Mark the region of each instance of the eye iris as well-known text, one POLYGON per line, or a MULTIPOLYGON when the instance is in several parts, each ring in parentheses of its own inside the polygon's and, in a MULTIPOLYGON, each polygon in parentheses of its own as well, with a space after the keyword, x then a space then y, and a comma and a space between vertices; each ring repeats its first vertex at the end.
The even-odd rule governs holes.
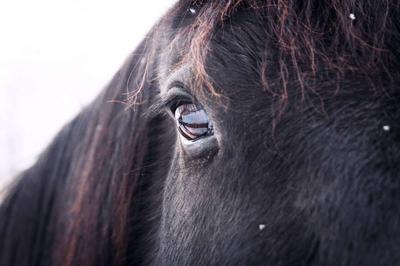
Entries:
POLYGON ((207 135, 212 134, 212 126, 209 121, 208 117, 204 110, 198 106, 194 104, 182 104, 176 109, 175 113, 175 117, 177 121, 179 131, 186 139, 191 140, 196 140, 202 137, 207 135))

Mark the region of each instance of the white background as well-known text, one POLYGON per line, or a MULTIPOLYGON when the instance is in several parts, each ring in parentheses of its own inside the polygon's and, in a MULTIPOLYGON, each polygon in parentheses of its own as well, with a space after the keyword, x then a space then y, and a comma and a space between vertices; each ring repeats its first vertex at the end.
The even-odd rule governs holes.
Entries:
POLYGON ((175 0, 107 0, 14 0, 0 2, 0 190, 21 170, 31 165, 61 127, 80 111, 108 82, 121 65, 125 58, 129 55, 155 22, 174 4, 175 0))

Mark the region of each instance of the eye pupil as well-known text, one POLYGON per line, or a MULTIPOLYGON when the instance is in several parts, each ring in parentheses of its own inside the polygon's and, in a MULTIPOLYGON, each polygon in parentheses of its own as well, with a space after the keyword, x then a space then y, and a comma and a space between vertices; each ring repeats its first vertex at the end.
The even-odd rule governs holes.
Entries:
POLYGON ((195 104, 183 104, 179 106, 175 111, 175 116, 180 134, 184 137, 189 140, 194 141, 202 137, 212 134, 213 129, 208 117, 206 113, 202 108, 195 104))

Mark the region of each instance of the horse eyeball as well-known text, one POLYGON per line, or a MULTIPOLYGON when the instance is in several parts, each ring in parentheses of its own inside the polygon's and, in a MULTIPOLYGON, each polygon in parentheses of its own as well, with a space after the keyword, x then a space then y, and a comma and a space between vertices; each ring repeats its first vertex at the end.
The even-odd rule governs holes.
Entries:
POLYGON ((203 137, 208 136, 213 134, 213 128, 205 111, 199 106, 190 102, 189 104, 183 104, 177 107, 175 111, 175 120, 176 118, 179 133, 186 139, 191 141, 195 141, 203 137))

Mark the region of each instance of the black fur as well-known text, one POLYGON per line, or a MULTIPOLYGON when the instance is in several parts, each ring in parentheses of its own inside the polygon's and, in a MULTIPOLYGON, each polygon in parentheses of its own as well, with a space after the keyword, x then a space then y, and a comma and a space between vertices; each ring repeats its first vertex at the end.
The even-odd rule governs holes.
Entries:
MULTIPOLYGON (((308 39, 319 44, 314 46, 316 74, 309 64, 307 46, 297 46, 306 56, 294 55, 276 37, 272 22, 278 23, 270 4, 276 1, 222 1, 216 4, 206 1, 180 1, 153 29, 98 98, 62 130, 35 165, 21 174, 0 209, 0 265, 327 265, 400 265, 400 165, 399 90, 400 84, 398 62, 400 39, 399 5, 391 2, 379 3, 365 0, 365 10, 381 15, 387 4, 392 8, 387 14, 382 43, 388 51, 369 58, 365 51, 333 30, 321 39, 308 39), (214 135, 190 146, 182 142, 169 109, 171 94, 187 94, 203 106, 214 126, 214 135), (196 57, 196 40, 207 51, 207 58, 196 57), (197 40, 199 33, 207 33, 203 25, 213 25, 212 35, 197 40), (380 70, 366 73, 372 57, 380 70), (211 13, 218 17, 215 23, 202 24, 211 13), (128 88, 130 109, 123 104, 128 88), (334 46, 340 47, 335 54, 324 53, 334 46), (208 77, 198 77, 203 65, 208 77), (344 62, 340 68, 333 63, 344 62), (261 71, 266 63, 268 72, 261 71), (338 60, 345 55, 346 62, 338 60), (192 7, 196 13, 187 10, 192 7)), ((311 6, 322 13, 310 25, 324 29, 328 22, 337 22, 333 11, 323 6, 342 8, 357 7, 353 2, 329 1, 324 2, 304 1, 303 5, 282 1, 293 9, 299 21, 306 18, 311 6)), ((284 25, 289 28, 300 25, 292 21, 284 25)))

